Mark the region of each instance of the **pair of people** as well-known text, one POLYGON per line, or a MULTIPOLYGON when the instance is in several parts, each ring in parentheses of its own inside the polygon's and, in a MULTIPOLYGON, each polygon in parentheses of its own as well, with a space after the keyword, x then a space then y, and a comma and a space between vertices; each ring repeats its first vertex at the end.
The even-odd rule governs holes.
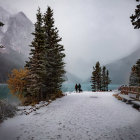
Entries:
POLYGON ((82 92, 81 85, 79 84, 78 86, 76 83, 75 88, 76 92, 80 92, 78 93, 82 92))

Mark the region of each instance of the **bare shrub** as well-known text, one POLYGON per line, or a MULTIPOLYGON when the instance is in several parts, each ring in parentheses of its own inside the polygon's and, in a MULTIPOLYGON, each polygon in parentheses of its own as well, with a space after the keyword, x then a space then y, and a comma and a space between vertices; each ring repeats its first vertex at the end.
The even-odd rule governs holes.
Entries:
POLYGON ((16 106, 13 105, 8 103, 6 100, 0 100, 0 122, 1 122, 6 119, 10 117, 13 117, 15 115, 16 111, 16 106))

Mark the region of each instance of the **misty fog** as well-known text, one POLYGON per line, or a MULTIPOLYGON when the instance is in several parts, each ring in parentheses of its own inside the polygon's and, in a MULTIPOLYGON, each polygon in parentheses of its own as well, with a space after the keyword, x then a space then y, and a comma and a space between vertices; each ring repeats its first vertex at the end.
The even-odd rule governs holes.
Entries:
POLYGON ((12 13, 15 13, 22 10, 33 23, 35 22, 37 8, 40 7, 44 13, 48 5, 51 6, 54 11, 55 24, 59 30, 59 34, 63 39, 62 43, 65 47, 66 55, 65 62, 66 60, 66 70, 79 77, 83 79, 87 79, 90 76, 92 68, 96 61, 100 61, 104 65, 126 56, 132 52, 138 47, 139 43, 139 30, 134 30, 129 18, 134 12, 137 3, 133 0, 106 0, 102 1, 96 0, 64 0, 29 0, 4 0, 0 0, 0 6, 2 6, 12 13))

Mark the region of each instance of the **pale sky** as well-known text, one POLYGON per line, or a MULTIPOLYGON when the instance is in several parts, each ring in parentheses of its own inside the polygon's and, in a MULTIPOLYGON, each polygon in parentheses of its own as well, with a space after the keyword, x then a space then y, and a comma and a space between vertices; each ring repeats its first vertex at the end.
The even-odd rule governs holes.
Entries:
POLYGON ((65 60, 67 64, 65 69, 79 77, 85 79, 89 77, 91 73, 92 68, 96 61, 100 61, 102 64, 106 64, 128 55, 138 47, 140 43, 139 36, 140 34, 138 30, 134 30, 129 18, 132 13, 134 13, 134 10, 137 4, 134 0, 74 0, 4 0, 0 0, 0 6, 2 6, 6 9, 12 13, 15 13, 22 10, 33 23, 36 21, 36 12, 39 6, 44 14, 47 6, 51 6, 54 11, 55 24, 59 30, 59 34, 63 39, 62 44, 64 45, 66 52, 66 56, 65 60))

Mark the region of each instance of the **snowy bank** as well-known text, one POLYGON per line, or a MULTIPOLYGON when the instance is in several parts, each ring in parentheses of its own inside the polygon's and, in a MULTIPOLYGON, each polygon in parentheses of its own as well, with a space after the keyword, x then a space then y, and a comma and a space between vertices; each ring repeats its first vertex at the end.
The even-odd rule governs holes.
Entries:
POLYGON ((140 112, 134 109, 129 105, 125 104, 121 101, 117 100, 112 96, 114 92, 98 92, 94 93, 90 92, 85 92, 81 93, 65 93, 68 95, 56 100, 47 106, 42 107, 39 109, 33 112, 28 115, 22 114, 24 115, 18 115, 13 118, 7 120, 2 123, 0 127, 0 139, 5 140, 37 140, 75 140, 96 140, 94 139, 103 140, 122 140, 120 139, 129 140, 140 140, 140 112))
POLYGON ((13 117, 16 113, 16 106, 13 105, 8 103, 6 100, 0 100, 0 123, 4 120, 10 117, 13 117))

